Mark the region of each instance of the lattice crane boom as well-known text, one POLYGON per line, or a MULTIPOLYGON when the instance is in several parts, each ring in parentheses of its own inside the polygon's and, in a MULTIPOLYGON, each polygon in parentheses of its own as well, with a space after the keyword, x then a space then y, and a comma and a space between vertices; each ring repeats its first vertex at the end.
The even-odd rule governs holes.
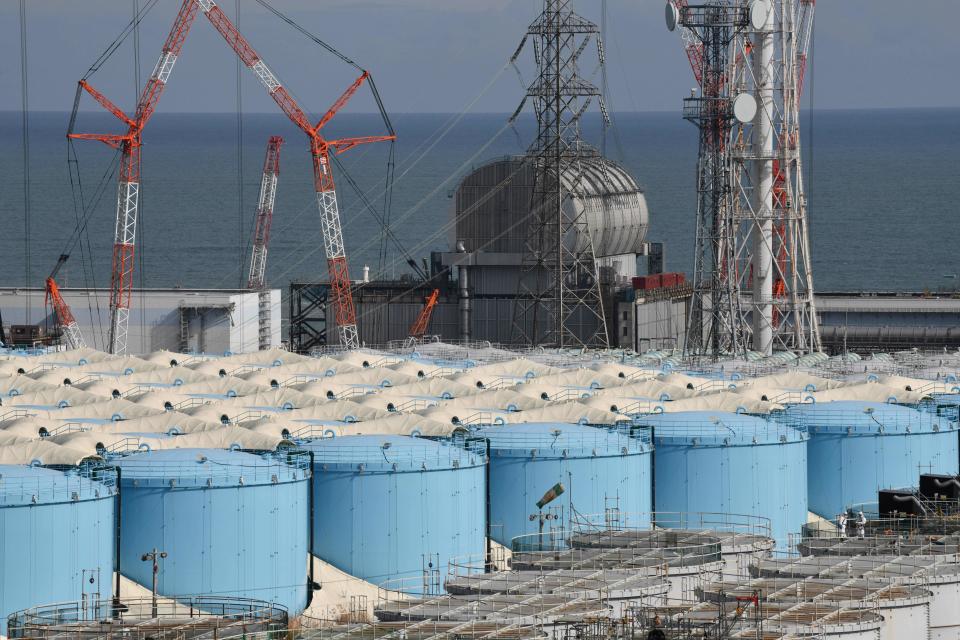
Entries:
POLYGON ((46 296, 46 304, 50 304, 53 309, 57 324, 65 341, 69 349, 78 349, 86 347, 85 341, 69 306, 63 298, 55 279, 59 271, 68 258, 69 254, 62 254, 59 258, 57 263, 45 282, 46 296))
POLYGON ((126 352, 127 346, 129 313, 133 286, 135 243, 139 198, 142 131, 153 114, 182 49, 183 44, 196 17, 198 8, 194 0, 184 0, 162 48, 161 54, 138 100, 134 116, 130 117, 84 80, 80 80, 79 86, 128 127, 126 134, 84 134, 68 133, 69 138, 95 140, 121 150, 115 226, 110 299, 111 319, 109 342, 109 353, 121 354, 126 352))
POLYGON ((337 155, 359 145, 396 139, 393 135, 326 140, 321 134, 321 130, 335 115, 370 76, 365 71, 331 107, 316 125, 312 125, 308 117, 255 50, 213 0, 193 0, 246 66, 251 69, 272 98, 293 123, 299 127, 310 139, 316 195, 321 218, 321 228, 329 273, 331 298, 342 345, 354 350, 360 346, 345 249, 330 158, 331 150, 337 155))
POLYGON ((79 326, 68 305, 61 294, 58 286, 53 277, 48 277, 46 281, 46 295, 47 301, 53 308, 57 323, 69 349, 79 349, 87 346, 80 330, 79 326))
POLYGON ((815 0, 799 0, 799 16, 797 22, 797 48, 796 52, 797 76, 796 98, 798 102, 802 95, 813 26, 813 21, 815 9, 815 0))
POLYGON ((439 296, 439 289, 433 289, 425 302, 424 306, 409 330, 409 341, 415 342, 423 338, 428 328, 433 311, 437 304, 439 296))
POLYGON ((265 274, 268 246, 279 173, 280 148, 283 143, 283 138, 279 136, 271 136, 268 142, 265 157, 252 242, 252 252, 247 283, 247 288, 251 290, 261 290, 265 285, 265 274))

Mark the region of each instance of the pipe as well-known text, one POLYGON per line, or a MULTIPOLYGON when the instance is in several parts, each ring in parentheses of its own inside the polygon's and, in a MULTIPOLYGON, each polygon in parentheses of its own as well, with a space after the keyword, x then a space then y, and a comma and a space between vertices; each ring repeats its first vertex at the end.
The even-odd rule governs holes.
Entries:
POLYGON ((909 502, 914 504, 920 509, 920 513, 927 516, 927 510, 915 495, 904 496, 900 495, 891 495, 892 499, 896 502, 909 502))
POLYGON ((469 268, 465 265, 458 265, 459 296, 460 324, 460 336, 461 340, 468 341, 471 336, 471 304, 469 292, 469 278, 468 274, 469 268))
POLYGON ((485 438, 486 461, 485 470, 485 532, 486 552, 485 573, 490 573, 493 571, 492 562, 492 555, 493 551, 490 530, 491 511, 490 480, 491 444, 489 438, 485 438))
POLYGON ((753 34, 754 45, 752 55, 756 78, 755 96, 757 109, 753 122, 753 178, 755 187, 751 204, 757 223, 753 231, 753 311, 752 315, 753 331, 753 349, 763 354, 771 356, 773 347, 773 226, 774 188, 773 165, 774 143, 773 127, 774 107, 774 73, 773 56, 774 50, 773 13, 771 9, 764 25, 753 34))
POLYGON ((113 611, 115 616, 119 613, 121 581, 121 537, 122 515, 122 491, 121 487, 122 469, 117 465, 115 465, 117 493, 116 494, 115 517, 115 578, 114 601, 113 611))
POLYGON ((310 470, 308 496, 308 509, 309 513, 308 532, 308 554, 309 560, 306 609, 310 608, 313 598, 313 593, 315 585, 315 578, 314 567, 316 559, 314 553, 314 509, 315 503, 314 498, 315 494, 314 489, 314 451, 308 450, 310 465, 310 470))

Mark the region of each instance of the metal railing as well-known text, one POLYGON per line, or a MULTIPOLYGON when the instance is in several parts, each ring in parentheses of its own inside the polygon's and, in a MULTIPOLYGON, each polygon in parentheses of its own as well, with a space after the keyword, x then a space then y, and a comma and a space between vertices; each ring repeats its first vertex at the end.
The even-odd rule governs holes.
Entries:
POLYGON ((772 540, 772 526, 769 518, 744 514, 736 514, 705 512, 623 512, 618 509, 611 509, 602 513, 590 514, 574 513, 571 517, 571 530, 581 533, 611 531, 647 531, 658 529, 698 532, 722 532, 772 540))
POLYGON ((631 568, 641 572, 645 569, 657 575, 690 566, 695 571, 705 565, 723 563, 721 538, 708 533, 693 531, 655 530, 646 532, 642 541, 636 536, 628 536, 619 547, 614 537, 609 543, 596 545, 585 539, 581 530, 555 529, 547 532, 529 534, 516 537, 511 542, 511 566, 515 569, 535 570, 552 569, 606 569, 631 568))
POLYGON ((244 451, 262 458, 259 462, 252 464, 212 461, 201 455, 193 462, 185 460, 175 461, 158 460, 144 453, 133 453, 124 457, 124 478, 134 478, 138 481, 162 481, 166 483, 203 484, 221 481, 242 483, 249 482, 270 482, 275 483, 289 479, 289 475, 294 475, 294 480, 309 477, 310 459, 308 452, 298 449, 280 449, 273 452, 244 451), (304 471, 302 475, 290 473, 296 471, 304 471))
POLYGON ((288 627, 288 613, 285 607, 269 602, 250 599, 206 596, 183 596, 174 600, 162 599, 154 603, 150 598, 124 599, 119 603, 108 599, 53 604, 33 608, 11 614, 8 618, 8 637, 12 639, 47 639, 62 638, 89 639, 122 638, 128 640, 164 639, 179 640, 198 637, 223 638, 248 632, 275 631, 288 627))
POLYGON ((116 484, 116 472, 111 468, 96 464, 83 464, 78 467, 59 473, 25 476, 16 476, 0 474, 0 504, 34 504, 57 501, 62 502, 110 496, 116 484), (105 487, 107 493, 100 493, 105 487))
POLYGON ((439 466, 453 467, 482 465, 485 459, 485 443, 475 440, 447 441, 445 446, 438 446, 435 442, 423 439, 422 445, 415 438, 399 447, 392 447, 388 440, 381 445, 369 444, 338 444, 327 447, 318 446, 313 448, 315 463, 348 464, 402 464, 411 466, 424 464, 428 468, 439 466))
MULTIPOLYGON (((498 430, 496 434, 489 435, 492 449, 500 450, 525 451, 533 455, 551 455, 564 456, 573 452, 590 452, 590 455, 625 455, 645 452, 649 450, 645 445, 651 443, 649 430, 639 428, 629 434, 622 428, 613 428, 601 425, 582 431, 566 432, 558 428, 551 433, 545 432, 538 433, 508 429, 498 430)), ((472 426, 500 426, 496 423, 485 423, 465 422, 461 420, 460 424, 466 424, 472 426)))

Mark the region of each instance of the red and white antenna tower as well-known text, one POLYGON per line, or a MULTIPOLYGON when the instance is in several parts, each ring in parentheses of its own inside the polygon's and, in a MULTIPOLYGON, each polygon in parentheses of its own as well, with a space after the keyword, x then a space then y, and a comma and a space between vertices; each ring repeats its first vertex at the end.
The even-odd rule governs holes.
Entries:
POLYGON ((744 307, 749 308, 753 350, 765 355, 784 350, 803 353, 820 351, 822 347, 815 307, 808 232, 807 205, 802 172, 800 129, 800 100, 812 29, 814 0, 754 0, 750 5, 761 7, 755 13, 765 13, 767 19, 758 23, 737 42, 740 49, 733 72, 738 91, 753 95, 757 109, 752 121, 739 124, 733 135, 734 148, 732 172, 738 228, 736 254, 744 307))
POLYGON ((353 299, 331 164, 331 153, 339 154, 362 144, 394 140, 394 135, 357 137, 328 140, 321 133, 323 128, 349 100, 370 76, 365 70, 314 126, 306 114, 262 59, 213 0, 195 0, 205 15, 246 66, 251 69, 272 98, 293 123, 309 137, 313 162, 315 190, 321 218, 321 227, 328 267, 332 303, 342 345, 354 350, 360 346, 353 299))
POLYGON ((109 338, 109 353, 122 354, 127 350, 128 324, 133 283, 136 229, 139 199, 142 131, 153 114, 179 55, 188 32, 197 14, 198 7, 195 0, 184 0, 162 49, 161 55, 140 96, 133 116, 129 117, 119 108, 84 79, 79 82, 79 87, 88 93, 102 106, 128 127, 125 134, 86 134, 68 133, 69 138, 96 140, 121 150, 112 269, 110 301, 111 319, 109 338))

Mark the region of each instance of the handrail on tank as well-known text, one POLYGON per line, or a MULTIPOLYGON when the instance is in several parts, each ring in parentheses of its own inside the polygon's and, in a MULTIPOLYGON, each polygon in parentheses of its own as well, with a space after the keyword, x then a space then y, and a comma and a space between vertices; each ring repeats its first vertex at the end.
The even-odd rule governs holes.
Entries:
POLYGON ((738 416, 747 415, 761 421, 753 423, 749 431, 741 431, 724 423, 723 413, 718 414, 713 423, 702 419, 672 420, 654 424, 648 424, 649 416, 641 415, 634 416, 629 423, 618 428, 630 430, 631 435, 636 429, 655 427, 655 437, 682 437, 692 434, 697 437, 715 437, 719 438, 737 436, 742 440, 752 435, 759 434, 781 440, 807 431, 802 424, 790 422, 781 418, 779 413, 774 412, 767 416, 739 413, 738 416), (714 432, 708 434, 708 429, 714 432))
POLYGON ((0 413, 0 425, 4 424, 4 423, 32 416, 32 414, 28 410, 20 408, 12 408, 0 413))
POLYGON ((621 531, 649 531, 657 529, 704 532, 721 532, 772 539, 772 527, 770 518, 746 514, 736 514, 713 512, 624 512, 613 509, 602 513, 588 514, 574 513, 571 517, 571 530, 583 532, 621 531))
MULTIPOLYGON (((250 465, 233 463, 225 464, 205 464, 201 466, 200 461, 169 461, 150 459, 136 469, 137 480, 165 480, 190 479, 194 481, 219 480, 237 480, 237 470, 241 470, 243 479, 257 481, 261 480, 274 481, 278 478, 277 470, 291 468, 301 471, 310 471, 310 458, 308 452, 295 448, 283 447, 273 451, 240 450, 255 455, 270 463, 250 465)), ((135 460, 137 455, 141 455, 140 449, 126 454, 131 460, 135 460)))
POLYGON ((415 598, 427 598, 441 596, 446 593, 443 587, 442 576, 438 574, 430 575, 425 572, 418 574, 410 574, 394 578, 381 582, 377 586, 377 598, 376 603, 393 602, 408 600, 415 598))
MULTIPOLYGON (((40 503, 54 500, 60 495, 63 501, 73 501, 85 494, 95 496, 101 486, 107 487, 110 492, 116 485, 116 472, 109 467, 98 464, 85 463, 67 470, 61 475, 47 475, 7 477, 0 473, 0 505, 15 500, 19 502, 40 503)), ((113 494, 108 493, 99 497, 106 497, 113 494)))
POLYGON ((609 545, 591 546, 581 530, 556 529, 548 531, 517 536, 511 542, 511 564, 514 569, 521 568, 541 569, 548 568, 633 568, 639 572, 646 568, 656 573, 667 567, 700 566, 721 561, 721 539, 707 532, 655 529, 647 532, 644 541, 626 540, 624 546, 616 546, 615 538, 609 545))
MULTIPOLYGON (((558 429, 553 440, 548 433, 533 433, 507 430, 496 436, 495 449, 522 450, 549 453, 561 456, 570 451, 582 451, 586 449, 596 449, 596 455, 620 455, 642 453, 648 450, 644 445, 650 444, 649 431, 644 435, 639 433, 631 434, 624 431, 625 427, 612 427, 605 425, 581 425, 592 426, 591 430, 575 432, 564 446, 553 445, 564 433, 558 429), (632 435, 636 437, 625 437, 632 435)), ((483 424, 479 426, 500 426, 483 424)), ((467 423, 472 427, 477 425, 467 423)), ((523 423, 515 423, 522 426, 523 423)))
POLYGON ((471 462, 466 454, 473 454, 478 458, 472 463, 479 467, 483 464, 485 455, 485 444, 474 440, 454 441, 444 442, 450 446, 438 447, 424 437, 422 445, 417 446, 415 439, 412 444, 405 444, 401 447, 392 447, 387 440, 382 445, 370 444, 360 444, 340 445, 314 450, 314 458, 317 463, 355 463, 359 465, 366 463, 399 464, 426 464, 428 469, 433 465, 444 465, 453 466, 471 462))
POLYGON ((254 625, 253 629, 274 630, 285 628, 290 620, 285 606, 261 600, 235 597, 207 596, 179 596, 175 599, 162 598, 154 603, 151 598, 123 598, 121 610, 112 599, 57 603, 40 606, 12 613, 8 619, 8 634, 10 638, 52 638, 56 637, 89 638, 102 637, 106 634, 100 625, 108 623, 111 635, 118 635, 127 639, 163 637, 163 627, 178 627, 181 633, 190 627, 213 630, 240 624, 246 629, 248 625, 254 625), (151 611, 155 605, 157 612, 155 617, 151 611))
POLYGON ((777 411, 770 414, 773 420, 787 426, 808 432, 822 428, 839 429, 846 427, 848 433, 861 432, 870 434, 887 431, 893 428, 901 429, 909 433, 912 428, 917 427, 935 432, 958 430, 958 424, 949 418, 931 412, 916 410, 903 414, 888 414, 878 417, 872 406, 861 407, 857 405, 846 407, 834 407, 827 403, 819 405, 823 408, 809 414, 801 411, 777 411))

